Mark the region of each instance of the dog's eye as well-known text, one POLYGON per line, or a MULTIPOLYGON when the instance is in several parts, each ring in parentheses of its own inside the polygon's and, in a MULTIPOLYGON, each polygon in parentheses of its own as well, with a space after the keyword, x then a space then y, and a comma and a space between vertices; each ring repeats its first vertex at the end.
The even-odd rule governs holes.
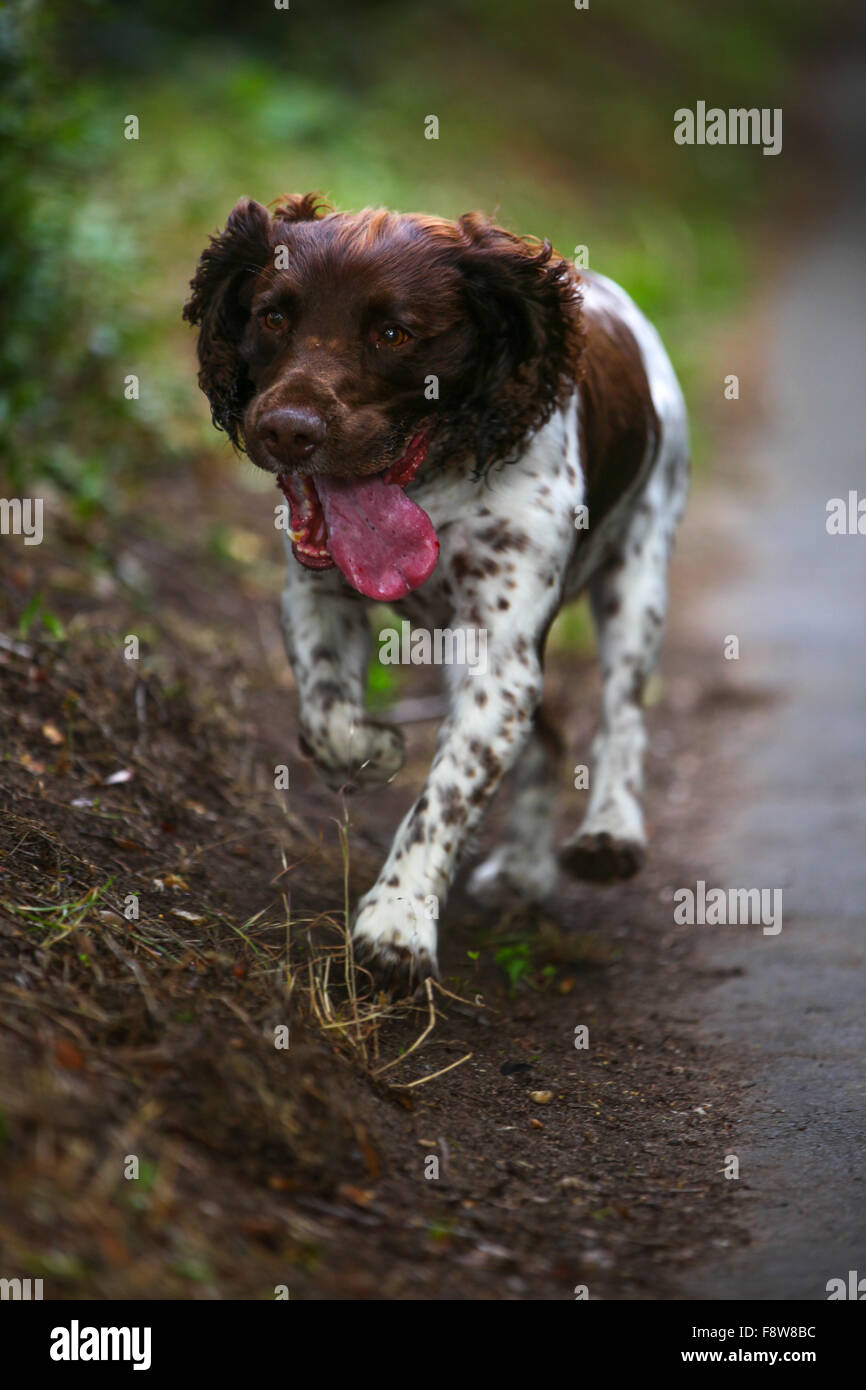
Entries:
POLYGON ((286 320, 286 315, 277 310, 270 310, 264 316, 264 322, 266 327, 272 331, 277 331, 284 327, 286 320))
POLYGON ((403 347, 410 339, 410 334, 398 324, 391 324, 383 328, 379 333, 376 340, 376 346, 383 345, 394 348, 403 347))

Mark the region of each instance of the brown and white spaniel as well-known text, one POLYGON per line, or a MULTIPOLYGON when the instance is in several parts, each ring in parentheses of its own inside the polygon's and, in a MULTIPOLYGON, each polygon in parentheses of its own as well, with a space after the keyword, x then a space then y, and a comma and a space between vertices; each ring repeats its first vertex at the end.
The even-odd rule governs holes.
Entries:
POLYGON ((640 697, 658 652, 665 614, 667 561, 687 490, 688 444, 684 400, 659 336, 623 291, 601 275, 580 271, 543 244, 510 234, 474 213, 455 221, 376 210, 334 213, 314 194, 283 199, 273 210, 241 200, 201 257, 184 316, 198 327, 199 378, 217 426, 277 481, 285 497, 287 570, 281 617, 297 684, 303 742, 334 788, 388 783, 402 766, 402 738, 395 727, 372 720, 365 709, 366 669, 371 646, 368 602, 388 602, 416 633, 438 637, 451 701, 426 784, 400 826, 379 877, 358 904, 352 930, 356 958, 393 994, 406 993, 437 968, 437 921, 462 851, 506 773, 512 772, 512 797, 504 839, 469 879, 470 892, 490 903, 536 903, 555 893, 558 863, 586 879, 610 880, 636 873, 645 855, 645 833, 640 802, 644 732, 640 697), (584 822, 556 854, 551 809, 561 775, 559 742, 541 714, 543 652, 548 629, 562 605, 587 588, 597 629, 603 684, 601 719, 590 768, 590 794, 584 822), (484 666, 468 661, 465 634, 483 639, 484 666))

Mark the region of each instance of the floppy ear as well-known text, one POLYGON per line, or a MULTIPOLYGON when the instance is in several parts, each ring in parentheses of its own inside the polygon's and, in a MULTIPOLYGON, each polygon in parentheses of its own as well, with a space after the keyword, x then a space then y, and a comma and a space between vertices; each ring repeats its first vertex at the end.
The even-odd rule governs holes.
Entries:
POLYGON ((550 244, 513 236, 473 212, 458 220, 465 243, 458 262, 463 275, 465 303, 476 331, 477 347, 469 393, 461 406, 462 430, 481 470, 492 461, 511 458, 529 435, 543 425, 574 388, 583 341, 581 301, 576 278, 569 263, 554 253, 550 244))
POLYGON ((200 328, 197 347, 200 367, 198 381, 209 400, 214 424, 226 432, 236 447, 240 447, 239 431, 242 412, 253 391, 238 350, 247 316, 247 307, 243 301, 244 285, 267 265, 270 257, 270 218, 266 209, 257 202, 244 199, 237 203, 227 219, 225 229, 211 240, 201 257, 191 285, 192 294, 183 311, 184 319, 200 328))

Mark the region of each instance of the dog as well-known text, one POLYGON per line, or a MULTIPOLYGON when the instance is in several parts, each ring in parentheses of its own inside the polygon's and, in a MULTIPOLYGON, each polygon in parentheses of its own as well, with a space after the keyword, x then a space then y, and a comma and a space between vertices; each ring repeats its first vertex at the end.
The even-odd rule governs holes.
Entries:
POLYGON ((199 379, 217 425, 258 467, 274 475, 288 505, 282 627, 298 690, 302 745, 332 788, 367 787, 392 781, 402 764, 400 731, 369 718, 364 699, 371 638, 366 602, 387 602, 416 628, 484 632, 487 660, 483 677, 461 663, 445 666, 449 703, 425 786, 399 827, 379 877, 358 903, 351 932, 356 960, 394 997, 411 993, 437 970, 437 921, 462 852, 507 772, 514 781, 504 838, 468 880, 469 891, 486 904, 539 904, 555 893, 559 865, 584 878, 606 881, 632 876, 644 861, 646 838, 641 803, 644 730, 641 693, 657 658, 666 613, 668 560, 688 487, 688 426, 683 396, 659 335, 623 290, 600 274, 578 270, 545 243, 512 234, 474 212, 455 220, 369 208, 356 214, 333 211, 318 194, 280 199, 272 209, 242 199, 201 255, 183 317, 198 328, 199 379), (585 820, 557 853, 550 816, 560 767, 557 736, 541 707, 545 637, 561 606, 588 589, 600 654, 602 697, 585 820))

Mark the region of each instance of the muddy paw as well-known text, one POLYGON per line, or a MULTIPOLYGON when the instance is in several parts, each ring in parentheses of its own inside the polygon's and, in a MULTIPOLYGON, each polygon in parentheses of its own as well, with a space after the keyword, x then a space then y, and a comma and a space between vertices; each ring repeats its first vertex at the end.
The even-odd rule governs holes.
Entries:
POLYGON ((383 897, 370 893, 362 900, 352 928, 352 942, 356 964, 370 975, 375 988, 383 990, 393 998, 402 998, 413 994, 429 976, 438 977, 435 921, 428 918, 426 900, 392 895, 383 897))
POLYGON ((560 862, 564 869, 578 878, 595 881, 615 881, 631 878, 639 871, 645 860, 646 846, 640 841, 616 837, 608 832, 583 833, 560 849, 560 862))
POLYGON ((419 991, 428 977, 438 978, 438 969, 434 958, 425 951, 414 952, 408 947, 385 944, 377 945, 368 939, 360 940, 353 939, 353 949, 357 968, 369 976, 374 989, 383 991, 393 1000, 407 998, 419 991))

